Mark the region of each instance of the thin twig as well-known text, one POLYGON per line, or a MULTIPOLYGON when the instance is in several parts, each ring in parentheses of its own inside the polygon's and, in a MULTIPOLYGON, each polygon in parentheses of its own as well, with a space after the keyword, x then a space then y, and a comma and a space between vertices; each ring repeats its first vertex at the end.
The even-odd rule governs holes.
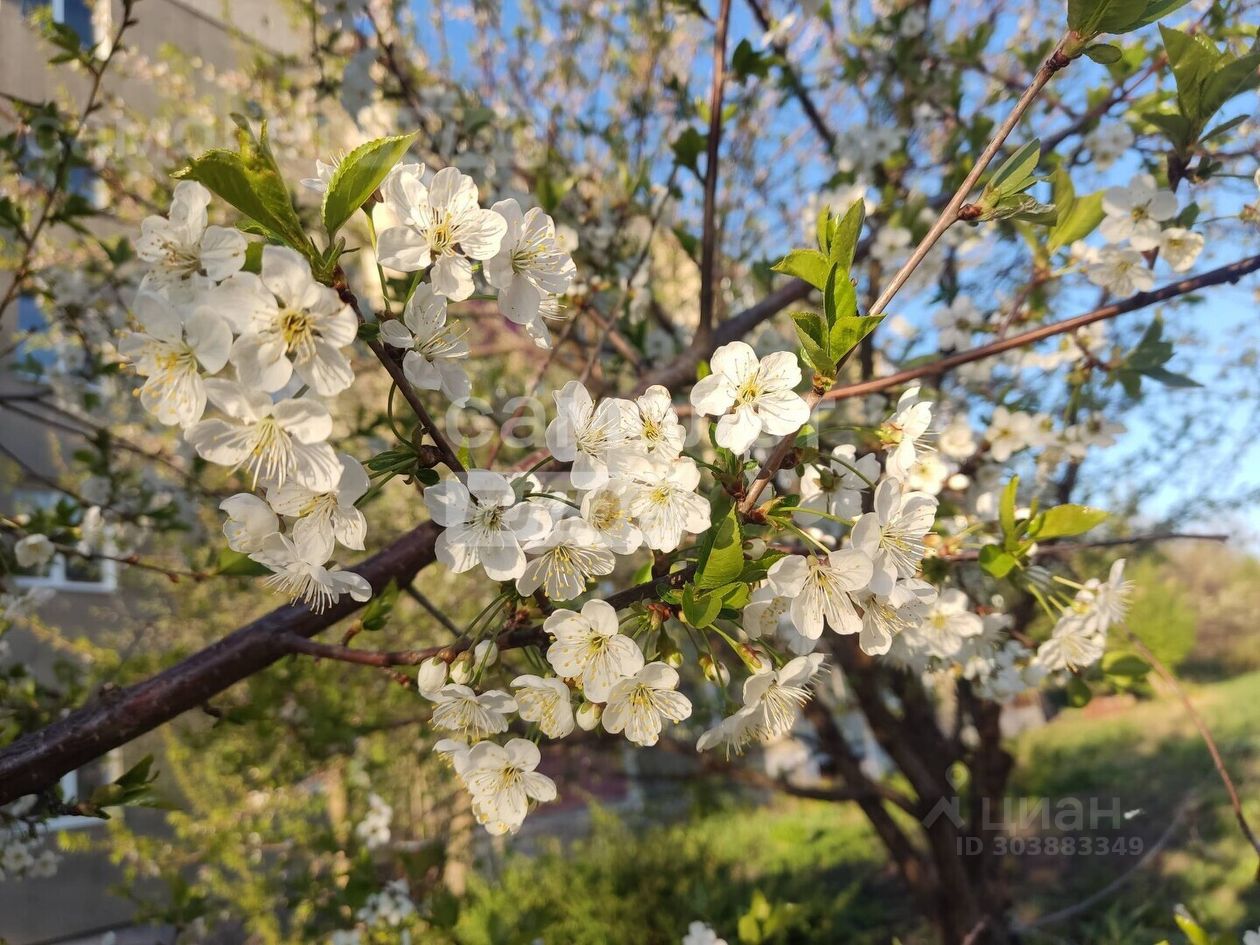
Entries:
MULTIPOLYGON (((993 136, 972 167, 907 261, 901 266, 869 309, 868 315, 880 315, 940 238, 959 218, 959 210, 1007 138, 1019 123, 1041 90, 1055 74, 1069 64, 1070 59, 1062 53, 1060 46, 1040 67, 1033 80, 993 136)), ((796 431, 782 438, 764 463, 740 504, 740 510, 746 513, 753 508, 795 442, 796 431)), ((823 398, 824 390, 814 389, 805 398, 811 412, 823 398)))
MULTIPOLYGON (((1218 542, 1228 542, 1231 536, 1223 534, 1209 534, 1165 532, 1130 537, 1081 542, 1058 542, 1038 545, 1028 556, 1035 558, 1068 556, 1085 549, 1098 549, 1150 544, 1167 541, 1188 540, 1218 542)), ((979 551, 968 550, 955 553, 939 555, 940 560, 959 562, 964 561, 974 561, 979 559, 979 551)))
POLYGON ((730 18, 731 0, 720 0, 719 14, 715 30, 710 103, 710 118, 706 152, 701 260, 701 278, 697 338, 704 339, 712 332, 714 318, 716 271, 716 259, 719 240, 716 212, 717 187, 719 167, 718 157, 721 138, 727 32, 730 18))
POLYGON ((1036 929, 1081 915, 1097 904, 1104 901, 1121 887, 1130 881, 1156 858, 1170 842, 1195 805, 1196 797, 1192 792, 1184 798, 1175 810, 1170 823, 1158 839, 1131 868, 1097 891, 1068 907, 1041 917, 1018 927, 1017 932, 1036 929))
MULTIPOLYGON (((1205 721, 1173 673, 1133 631, 1127 624, 1121 624, 1124 634, 1142 656, 1178 697, 1204 742, 1227 793, 1241 832, 1256 852, 1260 856, 1260 842, 1248 821, 1237 789, 1226 767, 1218 746, 1205 721)), ((1260 864, 1256 875, 1260 879, 1260 864)))
POLYGON ((884 377, 832 389, 822 396, 821 400, 836 401, 869 394, 925 377, 938 376, 965 364, 981 360, 1101 321, 1140 309, 1215 285, 1234 282, 1260 268, 1260 255, 1255 255, 1215 269, 1198 276, 1180 280, 1155 290, 1138 293, 1125 299, 1059 322, 1055 322, 972 349, 958 353, 884 377))

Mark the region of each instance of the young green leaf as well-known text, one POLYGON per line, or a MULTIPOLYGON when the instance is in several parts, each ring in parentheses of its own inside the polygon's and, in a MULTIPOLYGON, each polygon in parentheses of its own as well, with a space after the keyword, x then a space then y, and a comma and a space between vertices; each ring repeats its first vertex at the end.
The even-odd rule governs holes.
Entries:
POLYGON ((238 151, 216 149, 205 152, 173 175, 178 179, 196 180, 244 214, 269 237, 291 247, 309 258, 314 258, 315 250, 293 206, 290 194, 269 145, 266 122, 262 124, 259 137, 255 138, 243 119, 238 119, 238 151))
POLYGON ((737 579, 743 567, 743 551, 738 517, 733 503, 727 502, 725 514, 718 518, 700 542, 695 584, 702 589, 710 589, 724 586, 737 579))
POLYGON ((391 170, 406 153, 417 134, 413 134, 382 138, 367 142, 350 152, 337 166, 326 190, 321 211, 324 227, 331 239, 353 214, 369 200, 391 170))
POLYGON ((825 289, 831 268, 828 258, 818 251, 805 249, 794 249, 771 268, 776 271, 797 277, 820 290, 825 289))
POLYGON ((1066 504, 1050 508, 1038 517, 1039 526, 1034 531, 1030 529, 1030 536, 1039 540, 1076 536, 1090 530, 1105 521, 1108 516, 1105 511, 1076 504, 1066 504))

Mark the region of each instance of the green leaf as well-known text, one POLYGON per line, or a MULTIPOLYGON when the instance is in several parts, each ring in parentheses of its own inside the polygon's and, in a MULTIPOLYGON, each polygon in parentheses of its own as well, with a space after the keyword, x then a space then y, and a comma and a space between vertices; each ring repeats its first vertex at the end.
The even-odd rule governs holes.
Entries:
POLYGON ((1192 945, 1211 945, 1211 941, 1207 932, 1189 915, 1181 911, 1176 911, 1173 919, 1192 945))
POLYGON ((815 250, 801 249, 794 249, 771 268, 776 271, 797 277, 820 290, 825 289, 831 269, 831 265, 827 257, 815 250))
POLYGON ((1065 689, 1068 704, 1075 708, 1080 708, 1086 705, 1091 701, 1092 693, 1088 684, 1078 676, 1073 675, 1069 679, 1065 689))
POLYGON ((1128 32, 1136 28, 1146 11, 1148 0, 1104 0, 1101 4, 1102 11, 1096 22, 1095 31, 1116 34, 1128 32))
POLYGON ((1040 158, 1040 139, 1033 139, 1017 150, 1000 165, 984 189, 999 198, 1013 195, 1021 192, 1029 186, 1040 158))
POLYGON ((1105 675, 1121 677, 1129 679, 1140 679, 1144 677, 1150 672, 1152 667, 1144 660, 1135 654, 1117 651, 1105 654, 1101 662, 1101 669, 1105 675))
POLYGON ((852 350, 883 321, 884 316, 869 316, 841 315, 830 328, 829 347, 831 354, 837 362, 852 350))
POLYGON ((391 170, 405 154, 416 137, 416 132, 408 135, 380 138, 366 143, 354 149, 337 165, 324 196, 321 213, 325 230, 331 239, 352 215, 369 200, 391 170))
POLYGON ((1088 47, 1084 50, 1084 54, 1093 61, 1100 64, 1110 64, 1118 61, 1123 57, 1123 52, 1119 47, 1108 44, 1096 44, 1088 47))
POLYGON ((1087 236, 1100 224, 1105 215, 1102 206, 1103 192, 1099 192, 1076 198, 1065 212, 1056 200, 1059 212, 1058 220, 1050 229, 1047 249, 1052 252, 1087 236))
POLYGON ((290 194, 269 146, 266 122, 262 124, 259 138, 255 138, 243 119, 238 119, 238 137, 239 151, 216 149, 205 152, 173 175, 176 179, 198 181, 245 215, 271 238, 313 258, 315 251, 293 206, 290 194))
POLYGON ((816 372, 829 376, 834 375, 835 363, 829 353, 829 335, 823 316, 816 312, 798 311, 791 316, 806 359, 816 372))
POLYGON ((705 534, 700 543, 695 585, 703 589, 717 588, 731 583, 739 577, 744 561, 739 522, 734 504, 727 501, 725 512, 705 534))
POLYGON ((689 585, 683 589, 682 600, 682 612, 688 623, 697 629, 701 629, 709 626, 716 620, 722 608, 723 601, 721 596, 715 592, 707 593, 697 588, 693 585, 689 585))
POLYGON ((1178 388, 1195 388, 1203 386, 1190 377, 1169 371, 1161 366, 1144 368, 1140 373, 1158 382, 1167 387, 1178 388))
POLYGON ((269 573, 269 569, 240 552, 229 549, 223 549, 219 555, 215 573, 220 575, 233 576, 259 576, 269 573))
POLYGON ((1150 0, 1143 14, 1134 24, 1130 26, 1130 30, 1135 30, 1155 22, 1172 13, 1189 3, 1191 0, 1150 0))
POLYGON ((1039 540, 1074 536, 1089 531, 1107 519, 1108 513, 1102 510, 1074 504, 1065 504, 1048 509, 1038 517, 1039 525, 1035 531, 1030 530, 1030 536, 1039 540))
POLYGON ((856 254, 856 249, 865 220, 865 208, 864 201, 859 199, 848 208, 844 216, 832 224, 828 250, 831 266, 837 266, 844 271, 846 282, 856 254))
POLYGON ((673 141, 671 146, 678 164, 691 170, 699 176, 697 158, 707 149, 707 135, 702 134, 690 125, 673 141))
POLYGON ((1019 476, 1013 476, 1004 489, 999 504, 999 522, 1007 547, 1012 547, 1019 536, 1016 530, 1015 505, 1019 482, 1019 476))
POLYGON ((981 568, 987 573, 998 579, 1005 577, 1019 564, 1015 556, 996 545, 987 545, 981 548, 978 559, 981 568))
POLYGON ((398 598, 399 590, 396 580, 391 579, 387 585, 377 594, 370 601, 364 609, 361 621, 364 631, 378 631, 384 628, 388 622, 398 598))
POLYGON ((731 63, 733 71, 738 80, 742 82, 753 76, 764 78, 768 75, 774 60, 773 55, 757 51, 746 37, 736 47, 733 53, 731 63))

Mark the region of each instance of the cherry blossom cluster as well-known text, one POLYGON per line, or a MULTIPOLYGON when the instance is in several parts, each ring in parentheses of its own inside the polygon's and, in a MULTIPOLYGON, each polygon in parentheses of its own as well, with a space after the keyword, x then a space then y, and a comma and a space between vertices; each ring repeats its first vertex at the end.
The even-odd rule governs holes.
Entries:
POLYGON ((1158 188, 1150 174, 1141 174, 1132 179, 1128 185, 1108 188, 1103 194, 1102 207, 1105 215, 1098 230, 1108 244, 1100 249, 1077 243, 1073 248, 1074 255, 1083 262, 1085 275, 1091 282, 1121 296, 1152 289, 1156 275, 1143 254, 1157 252, 1175 273, 1185 272, 1193 266, 1205 244, 1204 236, 1176 223, 1179 202, 1174 192, 1158 188))

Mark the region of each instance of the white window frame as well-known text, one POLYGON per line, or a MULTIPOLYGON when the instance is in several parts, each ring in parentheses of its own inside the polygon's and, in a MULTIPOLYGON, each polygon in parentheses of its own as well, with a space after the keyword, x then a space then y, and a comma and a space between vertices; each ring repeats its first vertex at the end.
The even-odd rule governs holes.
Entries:
POLYGON ((27 588, 49 588, 66 592, 108 594, 117 591, 117 562, 111 559, 103 558, 92 559, 99 564, 101 571, 101 579, 97 581, 84 581, 68 577, 65 556, 57 552, 50 561, 48 573, 44 575, 13 575, 11 579, 15 586, 27 588))

